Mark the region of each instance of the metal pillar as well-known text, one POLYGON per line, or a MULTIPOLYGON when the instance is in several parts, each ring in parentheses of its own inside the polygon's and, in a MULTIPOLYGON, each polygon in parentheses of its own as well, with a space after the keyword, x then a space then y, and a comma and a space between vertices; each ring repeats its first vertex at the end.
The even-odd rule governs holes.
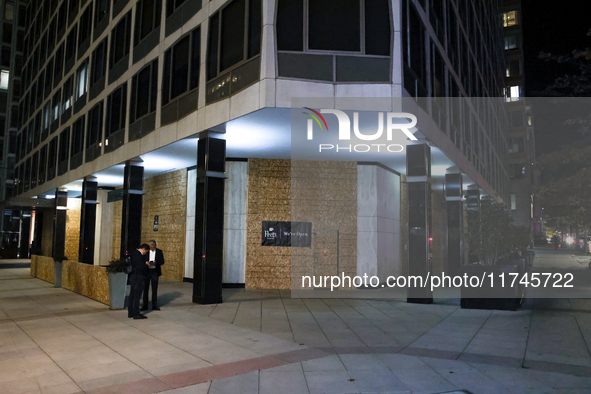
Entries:
POLYGON ((143 178, 144 170, 139 161, 128 160, 125 164, 124 176, 122 214, 120 258, 123 259, 128 254, 140 246, 141 242, 142 211, 143 189, 143 178))
POLYGON ((52 249, 52 255, 54 259, 61 261, 65 254, 66 223, 67 207, 67 191, 57 189, 55 196, 55 204, 54 225, 52 249))
POLYGON ((462 174, 458 173, 454 174, 445 174, 445 194, 447 210, 448 246, 448 270, 451 275, 460 275, 464 256, 463 249, 463 189, 462 174))
POLYGON ((224 203, 226 141, 219 138, 219 134, 207 131, 199 135, 197 154, 197 174, 196 197, 195 228, 194 280, 193 285, 193 302, 202 304, 222 303, 223 240, 224 203))
MULTIPOLYGON (((431 158, 430 147, 426 144, 407 146, 406 164, 407 168, 408 223, 409 239, 409 276, 419 276, 426 280, 428 275, 431 271, 430 250, 431 206, 431 158)), ((424 287, 408 287, 407 302, 428 304, 433 302, 432 292, 428 286, 424 287)))
POLYGON ((90 264, 94 264, 94 247, 95 239, 96 217, 97 193, 98 184, 95 177, 86 177, 83 182, 81 211, 80 230, 79 253, 79 262, 90 264))

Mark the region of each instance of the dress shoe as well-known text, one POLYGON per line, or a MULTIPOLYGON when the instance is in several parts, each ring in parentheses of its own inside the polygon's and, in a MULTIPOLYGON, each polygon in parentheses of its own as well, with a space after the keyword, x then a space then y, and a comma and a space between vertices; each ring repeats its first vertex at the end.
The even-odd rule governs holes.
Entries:
POLYGON ((134 316, 133 319, 146 319, 149 317, 142 315, 136 315, 138 316, 134 316))
POLYGON ((157 307, 153 307, 152 310, 159 311, 160 311, 160 308, 156 306, 157 307))
POLYGON ((146 306, 142 306, 140 309, 140 311, 147 311, 148 309, 148 307, 146 306))
POLYGON ((132 315, 128 315, 128 318, 133 318, 133 316, 132 315))

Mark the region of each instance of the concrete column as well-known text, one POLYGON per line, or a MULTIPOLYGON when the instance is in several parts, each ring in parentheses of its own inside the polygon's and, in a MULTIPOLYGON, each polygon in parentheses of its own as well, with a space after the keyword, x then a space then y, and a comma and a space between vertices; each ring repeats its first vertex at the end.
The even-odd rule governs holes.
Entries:
POLYGON ((448 270, 451 275, 460 275, 464 255, 463 250, 463 193, 462 174, 445 174, 445 193, 447 212, 448 242, 448 270))
POLYGON ((140 246, 141 242, 142 211, 143 189, 143 177, 144 169, 139 162, 130 160, 125 162, 123 193, 121 235, 120 259, 122 259, 136 248, 140 246))
POLYGON ((52 248, 52 255, 54 259, 60 259, 64 256, 65 252, 66 227, 67 205, 67 191, 63 190, 57 189, 55 195, 55 203, 54 226, 52 248))
POLYGON ((79 257, 78 261, 87 264, 94 264, 94 255, 96 222, 97 200, 97 188, 98 184, 95 177, 90 176, 85 178, 83 182, 81 207, 80 226, 79 257))
POLYGON ((94 262, 98 265, 107 265, 112 258, 113 238, 113 231, 114 227, 113 220, 113 203, 108 203, 108 190, 97 190, 97 208, 95 237, 94 262))
POLYGON ((401 256, 400 211, 400 176, 387 169, 373 163, 359 163, 357 167, 358 174, 357 181, 357 275, 365 275, 378 276, 381 282, 385 282, 388 276, 402 275, 401 256))
MULTIPOLYGON (((407 170, 408 215, 409 235, 409 276, 419 276, 426 280, 427 276, 431 271, 430 250, 431 206, 431 160, 430 147, 426 144, 408 145, 406 158, 407 170)), ((433 303, 432 293, 428 287, 414 287, 407 290, 407 303, 433 303)))
POLYGON ((194 279, 195 237, 195 220, 196 198, 196 187, 197 177, 196 179, 197 169, 192 169, 187 171, 187 202, 186 227, 185 250, 185 261, 184 278, 189 279, 194 279))
POLYGON ((247 234, 246 223, 248 188, 248 161, 226 161, 226 172, 227 178, 225 182, 224 199, 224 250, 223 283, 230 285, 244 285, 245 281, 246 249, 246 238, 247 234))
POLYGON ((224 205, 225 167, 226 141, 219 138, 219 134, 207 131, 199 135, 197 154, 196 206, 195 213, 195 242, 193 296, 193 302, 203 304, 222 303, 223 251, 224 205))

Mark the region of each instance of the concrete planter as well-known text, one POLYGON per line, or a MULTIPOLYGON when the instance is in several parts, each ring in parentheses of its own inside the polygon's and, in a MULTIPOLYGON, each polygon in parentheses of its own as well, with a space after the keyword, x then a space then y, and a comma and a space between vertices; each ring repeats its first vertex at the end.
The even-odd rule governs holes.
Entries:
POLYGON ((61 288, 62 286, 62 261, 60 261, 54 260, 54 287, 57 288, 61 288))
POLYGON ((122 272, 115 273, 108 273, 109 291, 109 299, 110 309, 124 309, 125 300, 127 285, 127 274, 122 272))
MULTIPOLYGON (((500 281, 496 280, 494 288, 490 285, 490 281, 486 280, 481 288, 461 287, 461 307, 467 309, 510 310, 516 310, 520 308, 525 294, 525 288, 522 284, 516 283, 512 286, 505 284, 505 288, 500 286, 500 281)), ((524 258, 517 260, 503 260, 499 261, 493 266, 485 266, 473 265, 464 267, 464 272, 470 276, 475 276, 482 277, 485 272, 487 275, 492 272, 496 279, 501 272, 507 275, 510 273, 517 273, 521 276, 526 270, 526 263, 524 258)))

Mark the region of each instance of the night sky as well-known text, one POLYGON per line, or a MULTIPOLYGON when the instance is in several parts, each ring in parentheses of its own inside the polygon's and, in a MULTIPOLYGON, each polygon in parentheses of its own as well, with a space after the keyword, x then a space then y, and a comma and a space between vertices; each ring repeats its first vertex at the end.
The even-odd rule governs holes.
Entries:
MULTIPOLYGON (((587 0, 564 0, 560 1, 536 0, 522 0, 525 63, 524 68, 526 82, 525 95, 529 97, 539 97, 542 91, 558 77, 579 72, 575 67, 540 60, 538 56, 541 51, 556 54, 567 54, 576 49, 583 49, 591 47, 591 38, 586 36, 591 26, 591 3, 587 0)), ((549 112, 546 105, 533 106, 536 141, 536 150, 538 156, 557 150, 565 146, 588 145, 591 141, 591 136, 582 135, 579 131, 574 128, 564 126, 564 120, 560 118, 565 111, 559 110, 560 104, 556 104, 557 110, 549 112), (546 107, 542 111, 539 107, 546 107)))

